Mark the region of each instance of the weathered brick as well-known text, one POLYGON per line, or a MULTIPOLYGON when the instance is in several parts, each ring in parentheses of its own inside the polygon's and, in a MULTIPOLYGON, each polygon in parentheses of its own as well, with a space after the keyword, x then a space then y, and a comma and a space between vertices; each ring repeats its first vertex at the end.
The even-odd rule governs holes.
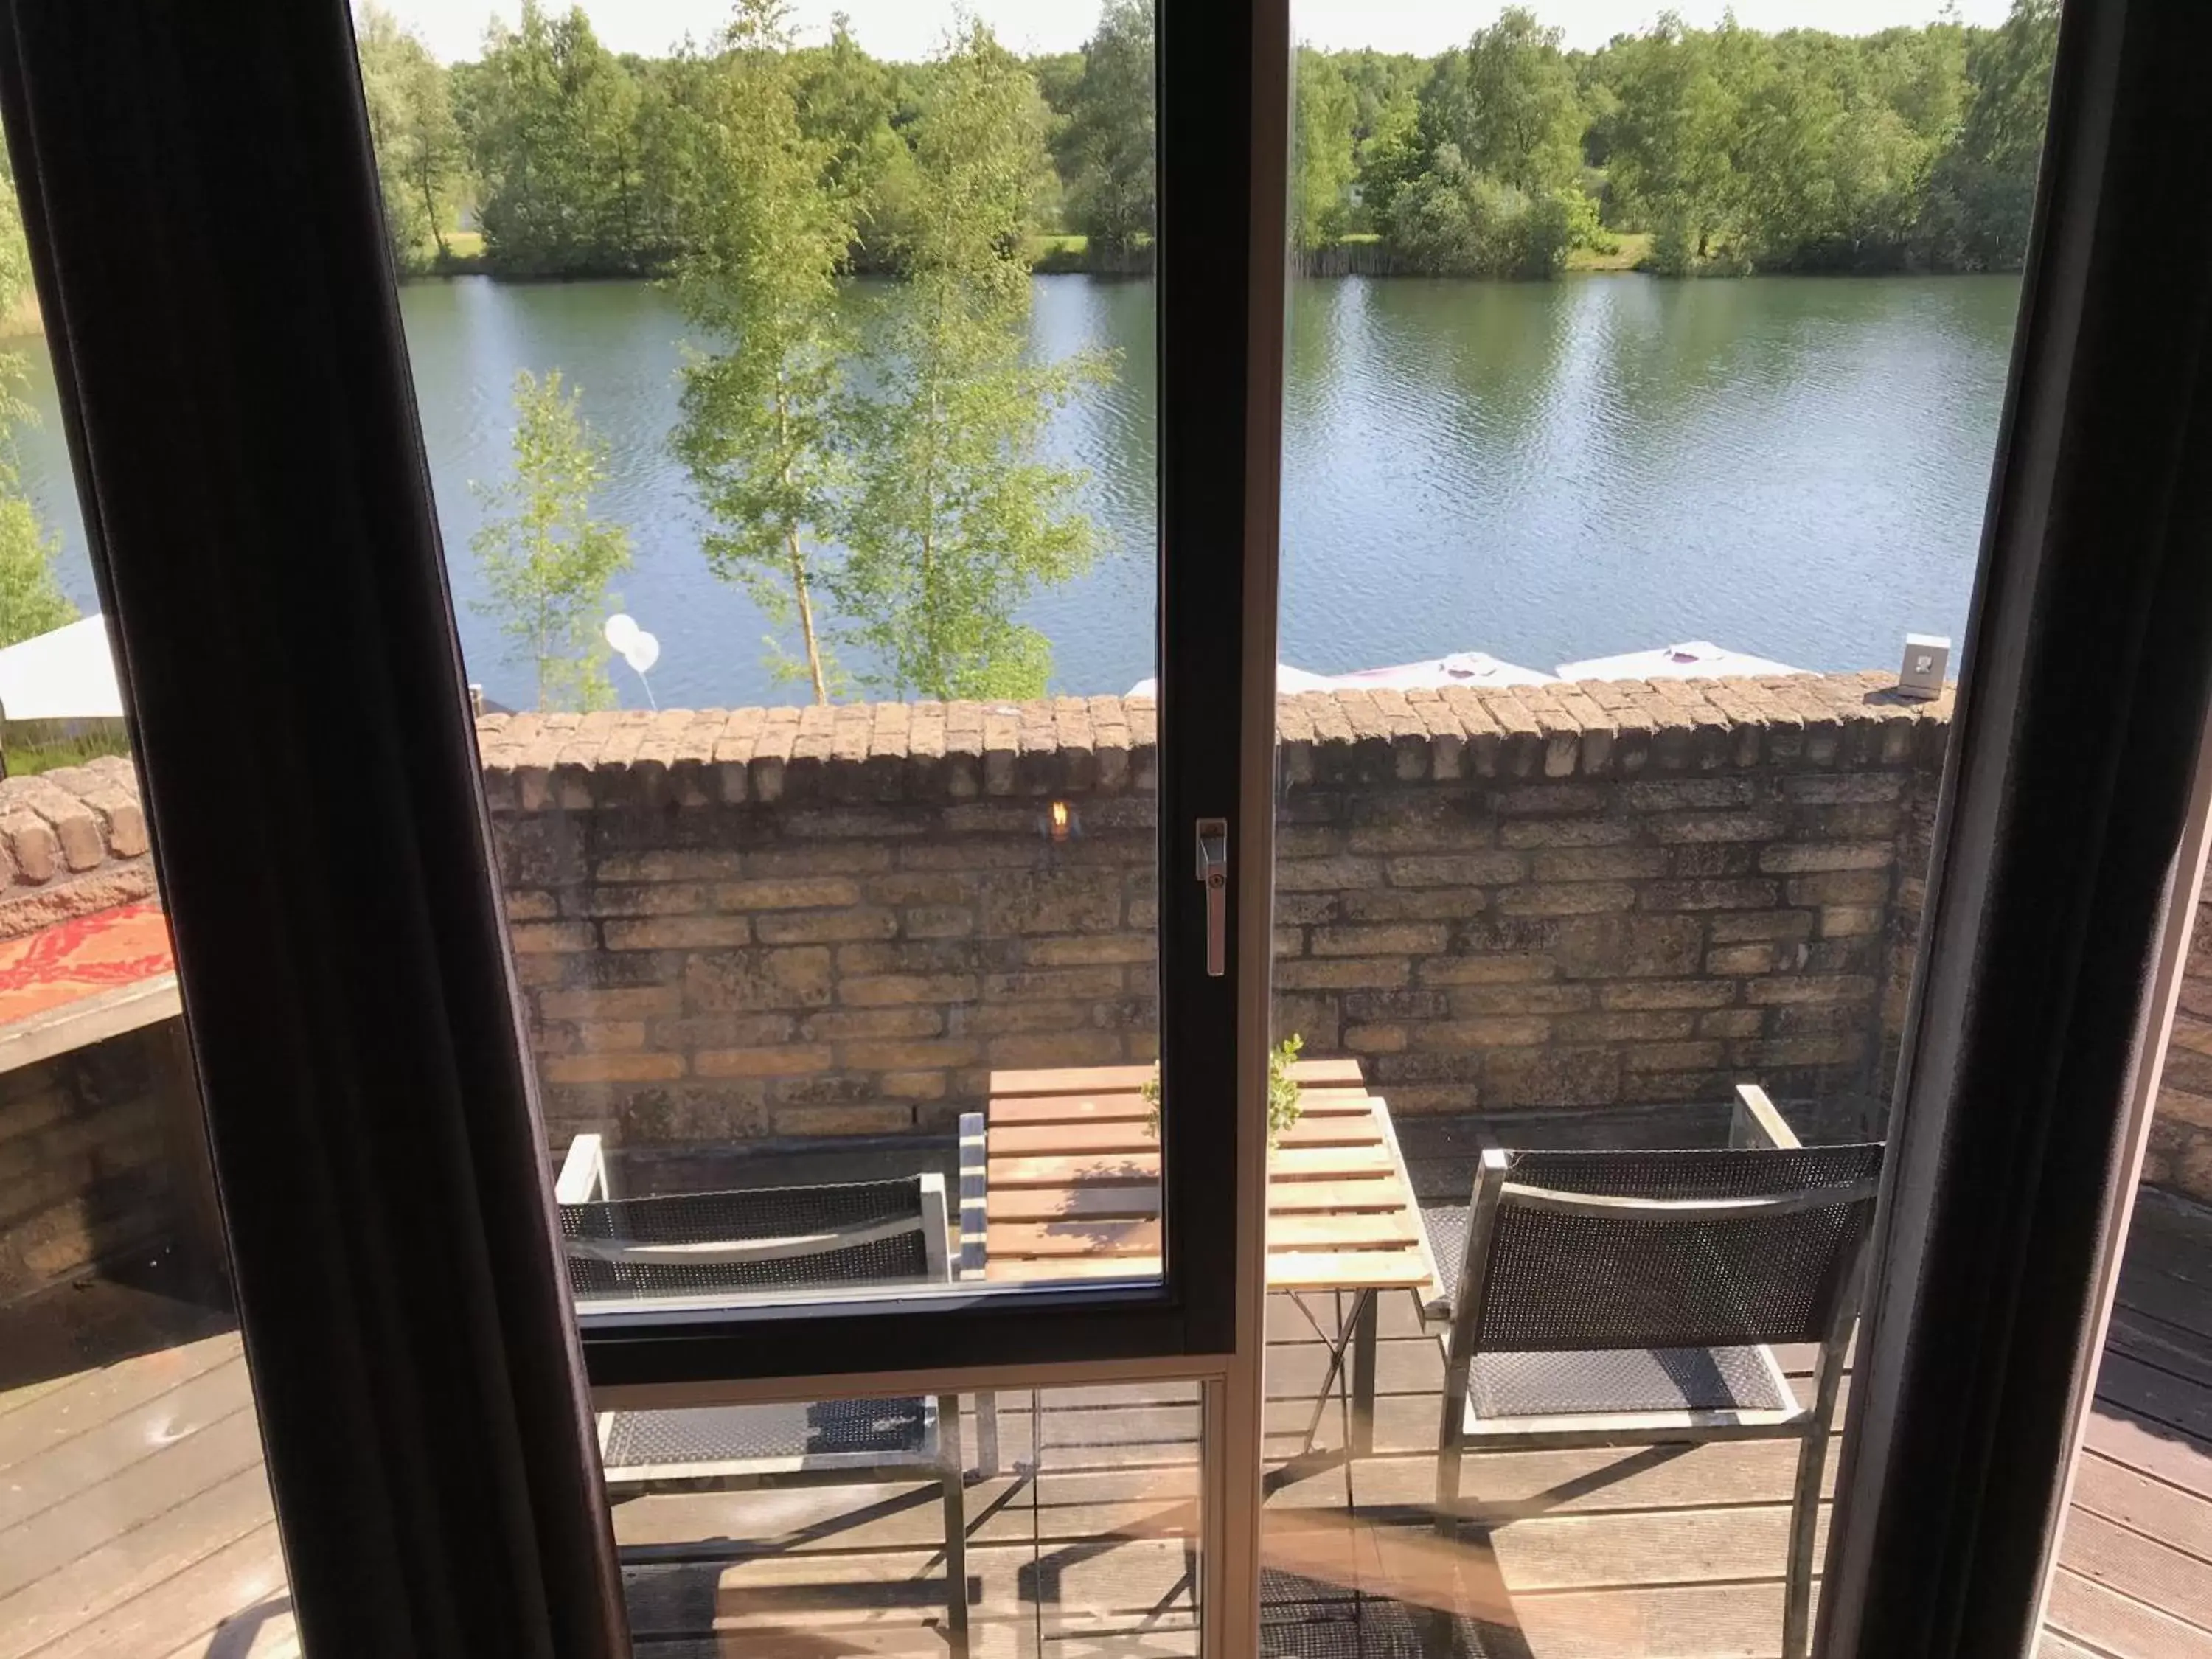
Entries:
POLYGON ((1733 1000, 1736 992, 1733 985, 1708 979, 1677 981, 1638 981, 1599 986, 1597 991, 1600 1005, 1609 1009, 1703 1009, 1725 1006, 1733 1000))
POLYGON ((1346 1026, 1341 1036, 1342 1045, 1355 1053, 1363 1054, 1397 1053, 1406 1048, 1408 1042, 1408 1029, 1403 1024, 1368 1024, 1346 1026))
POLYGON ((796 947, 787 949, 709 952, 693 957, 683 969, 687 1005, 702 1012, 744 1011, 816 1006, 830 1001, 832 988, 831 957, 823 947, 796 947))
POLYGON ((1291 893, 1316 890, 1338 892, 1346 889, 1379 886, 1382 879, 1382 862, 1376 859, 1345 855, 1322 859, 1280 859, 1275 867, 1275 884, 1278 890, 1291 893))
POLYGON ((1538 883, 1576 883, 1614 881, 1659 876, 1667 872, 1668 857, 1663 848, 1627 846, 1535 852, 1532 860, 1532 873, 1538 883))
POLYGON ((853 906, 861 902, 859 883, 848 878, 823 876, 737 881, 722 884, 714 890, 714 899, 716 907, 724 910, 744 911, 765 909, 781 910, 853 906))
POLYGON ((1705 962, 1706 972, 1718 975, 1743 975, 1767 974, 1778 965, 1790 966, 1795 963, 1777 964, 1777 950, 1795 950, 1792 946, 1763 943, 1717 946, 1707 951, 1705 962))
POLYGON ((750 943, 752 931, 750 921, 742 915, 685 915, 631 921, 610 921, 603 924, 607 948, 611 951, 684 951, 733 947, 750 943))
POLYGON ((1441 855, 1398 856, 1386 860, 1384 866, 1391 884, 1402 887, 1480 886, 1520 882, 1526 873, 1526 862, 1521 855, 1513 852, 1486 850, 1441 855))
POLYGON ((1462 1018, 1488 1015, 1531 1015, 1577 1012, 1589 1007, 1595 993, 1589 985, 1547 981, 1525 981, 1516 983, 1466 985, 1451 991, 1449 1000, 1453 1013, 1462 1018))
POLYGON ((775 1109, 771 1121, 775 1133, 798 1138, 812 1138, 901 1133, 913 1127, 914 1109, 905 1104, 882 1103, 862 1105, 781 1104, 775 1109))
POLYGON ((887 908, 854 906, 848 908, 817 911, 764 914, 753 917, 752 925, 762 943, 771 945, 796 945, 891 939, 898 933, 898 914, 887 908))
POLYGON ((975 1065, 981 1057, 981 1044, 968 1038, 932 1040, 851 1042, 842 1049, 842 1062, 848 1066, 871 1070, 917 1070, 975 1065))
POLYGON ((1860 975, 1787 975, 1752 981, 1746 987, 1747 1000, 1753 1005, 1766 1006, 1780 1004, 1871 1000, 1876 992, 1875 982, 1869 977, 1860 975))
POLYGON ((1121 968, 1110 966, 1043 969, 1026 969, 1013 972, 987 975, 982 981, 982 994, 988 999, 1036 999, 1062 1000, 1117 997, 1126 984, 1121 968))
POLYGON ((857 1038, 872 1039, 933 1036, 943 1029, 944 1018, 938 1010, 916 1005, 849 1009, 826 1009, 805 1015, 800 1030, 809 1039, 827 1040, 857 1038))
POLYGON ((1760 852, 1760 868, 1767 872, 1785 874, 1837 871, 1885 870, 1894 862, 1894 846, 1886 842, 1831 842, 1824 843, 1784 843, 1766 847, 1760 852))
POLYGON ((1855 1064, 1864 1055, 1864 1040, 1856 1035, 1840 1036, 1769 1038, 1747 1041, 1735 1044, 1735 1059, 1739 1065, 1763 1066, 1831 1066, 1855 1064))
POLYGON ((548 1082, 555 1084, 592 1084, 672 1079, 684 1075, 685 1062, 682 1054, 646 1052, 580 1054, 544 1060, 541 1071, 548 1082))
POLYGON ((1638 890, 1638 902, 1643 908, 1653 910, 1759 909, 1772 907, 1778 896, 1778 884, 1771 881, 1741 878, 1713 878, 1698 880, 1671 880, 1646 883, 1638 890))
POLYGON ((1492 1109, 1516 1106, 1610 1104, 1618 1099, 1620 1089, 1620 1064, 1618 1051, 1609 1048, 1530 1048, 1497 1049, 1486 1055, 1482 1080, 1485 1105, 1492 1109))
POLYGON ((1423 984, 1446 985, 1514 983, 1552 978, 1558 969, 1547 957, 1534 954, 1497 954, 1428 958, 1419 964, 1419 978, 1423 984))
POLYGON ((1622 1050, 1622 1066, 1630 1072, 1710 1073, 1725 1066, 1728 1055, 1727 1044, 1718 1041, 1656 1041, 1635 1042, 1622 1050))
POLYGON ((857 976, 842 980, 836 988, 838 1001, 856 1006, 876 1006, 892 1004, 973 1001, 980 994, 979 980, 973 975, 950 974, 939 975, 857 976))
POLYGON ((1758 1036, 1765 1028, 1765 1014, 1762 1010, 1749 1008, 1725 1008, 1709 1012, 1699 1018, 1698 1030, 1701 1036, 1722 1038, 1740 1038, 1758 1036))
POLYGON ((1552 1027, 1542 1018, 1496 1017, 1485 1018, 1431 1022, 1416 1028, 1412 1036, 1415 1047, 1425 1048, 1461 1049, 1525 1047, 1546 1042, 1552 1027))
POLYGON ((1621 786, 1621 798, 1629 810, 1639 813, 1663 813, 1675 811, 1707 811, 1750 806, 1757 800, 1758 785, 1748 776, 1719 776, 1632 782, 1621 786))
POLYGON ((829 1070, 834 1060, 833 1050, 823 1045, 789 1043, 766 1047, 702 1049, 693 1055, 693 1070, 697 1076, 711 1078, 786 1077, 829 1070))
POLYGON ((898 928, 902 936, 912 939, 945 939, 963 937, 974 933, 975 921, 974 911, 964 906, 911 906, 899 912, 898 928))
POLYGON ((1499 842, 1507 848, 1576 848, 1613 846, 1634 841, 1639 833, 1637 821, 1626 818, 1568 817, 1522 819, 1504 823, 1499 828, 1499 842))
POLYGON ((983 929, 993 933, 1112 932, 1123 923, 1123 880, 1119 870, 1063 869, 1007 876, 986 884, 979 902, 983 929))
POLYGON ((566 921, 559 922, 516 922, 508 928, 514 951, 520 955, 544 952, 589 951, 599 943, 590 925, 583 922, 566 921))
POLYGON ((1710 936, 1716 944, 1772 940, 1805 940, 1812 936, 1815 922, 1814 914, 1805 909, 1747 913, 1741 912, 1715 915, 1709 920, 1710 936))
POLYGON ((594 860, 593 873, 600 883, 647 883, 720 881, 738 876, 743 868, 744 855, 738 851, 716 848, 672 848, 610 853, 594 860))
POLYGON ((1490 908, 1490 897, 1481 888, 1388 888, 1346 893, 1339 896, 1333 919, 1351 922, 1371 922, 1456 919, 1480 915, 1490 908))
POLYGON ((1158 941, 1152 934, 1126 934, 1096 937, 1040 939, 1027 945, 1024 960, 1036 966, 1074 966, 1152 962, 1158 956, 1158 941))
POLYGON ((1011 1035, 993 1039, 987 1048, 988 1062, 994 1067, 1025 1068, 1049 1066, 1078 1066, 1115 1063, 1124 1057, 1120 1035, 1106 1031, 1077 1031, 1043 1036, 1011 1035))
POLYGON ((1433 954, 1444 950, 1448 930, 1441 924, 1399 923, 1391 924, 1321 926, 1310 931, 1309 949, 1314 957, 1375 956, 1400 953, 1433 954))
POLYGON ((562 908, 571 916, 630 918, 693 914, 709 908, 706 890, 699 887, 678 883, 614 886, 603 885, 568 890, 561 896, 562 908))
POLYGON ((1787 902, 1793 906, 1865 905, 1881 902, 1888 895, 1890 877, 1884 870, 1838 872, 1795 876, 1786 880, 1787 902))
POLYGON ((1575 978, 1651 977, 1678 978, 1698 972, 1703 939, 1703 925, 1697 916, 1630 915, 1575 917, 1563 921, 1553 949, 1553 959, 1562 975, 1575 978))
POLYGON ((1302 958, 1276 963, 1273 981, 1278 988, 1294 990, 1348 988, 1392 988, 1409 983, 1411 966, 1403 956, 1368 959, 1347 957, 1328 959, 1302 958))
POLYGON ((1824 908, 1820 914, 1820 930, 1823 939, 1876 934, 1883 930, 1887 920, 1885 912, 1878 907, 1838 907, 1824 908))
POLYGON ((714 1013, 659 1018, 649 1021, 647 1047, 664 1050, 757 1047, 787 1042, 794 1035, 796 1018, 790 1013, 750 1014, 714 1013))
POLYGON ((676 1013, 682 1004, 680 988, 671 984, 595 990, 544 990, 536 994, 535 1005, 541 1018, 548 1019, 637 1019, 676 1013))
POLYGON ((1695 1031, 1697 1014, 1686 1011, 1601 1011, 1561 1016, 1553 1023, 1553 1040, 1562 1042, 1614 1042, 1633 1047, 1646 1042, 1688 1039, 1695 1031))
POLYGON ((1498 896, 1498 907, 1504 915, 1547 916, 1582 915, 1626 911, 1634 907, 1638 900, 1637 890, 1620 882, 1522 885, 1507 889, 1498 896))

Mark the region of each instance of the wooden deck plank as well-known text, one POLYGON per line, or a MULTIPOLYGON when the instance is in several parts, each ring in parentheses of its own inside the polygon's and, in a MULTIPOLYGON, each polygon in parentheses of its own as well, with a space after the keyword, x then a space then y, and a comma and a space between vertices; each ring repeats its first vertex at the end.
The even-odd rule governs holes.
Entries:
POLYGON ((2212 1499, 2212 1448, 2100 1400, 2094 1407, 2083 1435, 2083 1446, 2130 1468, 2145 1473, 2199 1497, 2212 1499))
POLYGON ((2048 1626, 2104 1654, 2119 1655, 2124 1659, 2212 1659, 2212 1636, 2158 1609, 2133 1600, 2062 1565, 2054 1574, 2045 1617, 2048 1626))
POLYGON ((258 1634, 265 1622, 283 1619, 289 1613, 282 1549, 274 1522, 265 1522, 98 1619, 77 1627, 39 1652, 37 1659, 118 1659, 164 1651, 186 1632, 212 1632, 226 1623, 244 1639, 252 1632, 253 1645, 225 1646, 224 1659, 253 1651, 269 1654, 270 1659, 295 1659, 297 1649, 282 1644, 259 1644, 258 1634))
POLYGON ((2075 1507, 2193 1556, 2209 1577, 2212 1577, 2212 1501, 2113 1462, 2093 1449, 2084 1449, 2077 1471, 2074 1495, 2075 1507))
POLYGON ((2201 1558, 2189 1555, 2163 1541, 2122 1528, 2100 1515, 2076 1507, 2067 1517, 2061 1541, 2060 1560, 2065 1567, 2106 1587, 2164 1611, 2184 1622, 2212 1634, 2212 1573, 2201 1558))
POLYGON ((9 1469, 126 1412, 142 1407, 182 1383, 237 1358, 242 1349, 235 1333, 202 1339, 80 1374, 66 1388, 50 1391, 0 1420, 0 1471, 9 1469))
POLYGON ((0 1475, 0 1534, 58 1504, 125 1475, 138 1461, 150 1459, 242 1413, 252 1425, 252 1398, 243 1358, 235 1358, 130 1410, 118 1414, 19 1463, 0 1475))
POLYGON ((67 1566, 0 1599, 0 1659, 15 1659, 62 1641, 102 1622, 109 1613, 141 1600, 172 1578, 198 1578, 186 1571, 269 1524, 272 1517, 266 1478, 258 1463, 133 1529, 116 1534, 70 1561, 67 1566))
POLYGON ((111 1476, 87 1480, 0 1533, 0 1601, 63 1569, 118 1535, 128 1534, 176 1508, 179 1503, 262 1465, 262 1447, 257 1421, 250 1409, 240 1408, 213 1424, 183 1436, 134 1461, 120 1464, 111 1476))
POLYGON ((2201 1440, 2212 1439, 2212 1391, 2149 1365, 2117 1351, 2107 1348, 2096 1380, 2096 1398, 2111 1402, 2134 1414, 2201 1440))

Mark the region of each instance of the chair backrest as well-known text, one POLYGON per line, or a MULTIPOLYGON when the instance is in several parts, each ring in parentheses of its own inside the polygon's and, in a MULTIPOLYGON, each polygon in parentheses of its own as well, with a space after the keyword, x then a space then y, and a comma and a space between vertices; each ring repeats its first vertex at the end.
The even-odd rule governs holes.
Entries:
POLYGON ((1758 1342, 1820 1342, 1832 1340, 1874 1209, 1883 1151, 1881 1145, 1698 1151, 1486 1152, 1469 1224, 1461 1316, 1476 1352, 1705 1347, 1758 1342))
POLYGON ((642 1296, 949 1280, 951 1263, 944 1178, 933 1173, 894 1180, 565 1201, 559 1206, 571 1281, 577 1296, 642 1296))

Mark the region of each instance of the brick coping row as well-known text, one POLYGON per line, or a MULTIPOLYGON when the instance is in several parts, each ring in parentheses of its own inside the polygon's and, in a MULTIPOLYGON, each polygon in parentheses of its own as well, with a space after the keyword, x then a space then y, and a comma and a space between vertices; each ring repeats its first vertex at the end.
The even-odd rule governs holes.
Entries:
MULTIPOLYGON (((495 812, 773 803, 786 799, 890 800, 1150 792, 1156 781, 1156 708, 1151 698, 1073 696, 1015 702, 874 702, 806 707, 485 715, 477 725, 488 798, 495 812)), ((1868 672, 1693 680, 1571 682, 1508 689, 1336 690, 1279 698, 1282 770, 1290 784, 1625 776, 1757 768, 1929 764, 1941 758, 1954 693, 1930 701, 1900 696, 1891 672, 1868 672)))

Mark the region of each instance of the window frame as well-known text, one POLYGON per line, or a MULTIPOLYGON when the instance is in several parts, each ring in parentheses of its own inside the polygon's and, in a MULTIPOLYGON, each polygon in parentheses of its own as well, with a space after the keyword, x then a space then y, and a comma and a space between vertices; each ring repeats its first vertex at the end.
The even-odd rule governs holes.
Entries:
MULTIPOLYGON (((619 1585, 590 1444, 585 1353, 570 1322, 459 665, 343 4, 252 0, 226 9, 0 0, 0 95, 95 567, 126 693, 236 1269, 242 1318, 303 1635, 311 1650, 416 1651, 426 1632, 581 1655, 623 1651, 619 1585), (295 254, 223 246, 215 209, 246 179, 297 212, 295 254), (261 737, 248 766, 204 710, 252 708, 261 737), (395 1112, 419 1130, 404 1182, 381 1181, 395 1112), (246 618, 324 629, 306 651, 243 631, 246 618), (303 571, 299 532, 327 530, 303 571)), ((2053 512, 2097 479, 2206 435, 2204 317, 2212 229, 2173 221, 2155 185, 2204 158, 2186 71, 2212 48, 2201 8, 2080 0, 2062 25, 2050 143, 1962 691, 1876 1271, 1821 1621, 1830 1653, 2014 1652, 2050 1556, 2071 1403, 2078 1400, 2147 1013, 2145 985, 2212 682, 2204 503, 2179 487, 2102 495, 2103 515, 2053 512), (2027 951, 1985 918, 2039 903, 2095 920, 2027 951), (2180 296, 2197 331, 2130 364, 2084 346, 2145 337, 2180 296), (2118 636, 2124 648, 2092 699, 2079 683, 2118 636), (1915 1334, 1969 1331, 1940 1357, 1915 1334)), ((915 1322, 902 1376, 935 1352, 985 1368, 1042 1345, 1110 1363, 1139 1350, 1224 1377, 1206 1406, 1224 1468, 1256 1457, 1253 1174, 1266 1006, 1267 756, 1274 546, 1255 495, 1280 441, 1265 396, 1268 222, 1279 223, 1279 110, 1268 102, 1283 6, 1170 4, 1159 42, 1162 131, 1197 148, 1162 185, 1163 709, 1209 740, 1161 757, 1163 973, 1192 957, 1188 820, 1227 799, 1240 857, 1226 981, 1163 981, 1163 1042, 1172 1073, 1237 1109, 1173 1115, 1165 1154, 1184 1179, 1221 1179, 1243 1195, 1227 1227, 1183 1188, 1170 1194, 1169 1282, 1146 1301, 1067 1292, 915 1322), (1212 1240, 1238 1271, 1192 1276, 1189 1260, 1212 1240)), ((765 1375, 757 1327, 712 1334, 593 1333, 591 1383, 765 1375)), ((832 1366, 778 1352, 777 1373, 827 1378, 885 1352, 889 1319, 786 1322, 832 1366)), ((1209 1538, 1256 1564, 1257 1482, 1212 1485, 1209 1538)))

